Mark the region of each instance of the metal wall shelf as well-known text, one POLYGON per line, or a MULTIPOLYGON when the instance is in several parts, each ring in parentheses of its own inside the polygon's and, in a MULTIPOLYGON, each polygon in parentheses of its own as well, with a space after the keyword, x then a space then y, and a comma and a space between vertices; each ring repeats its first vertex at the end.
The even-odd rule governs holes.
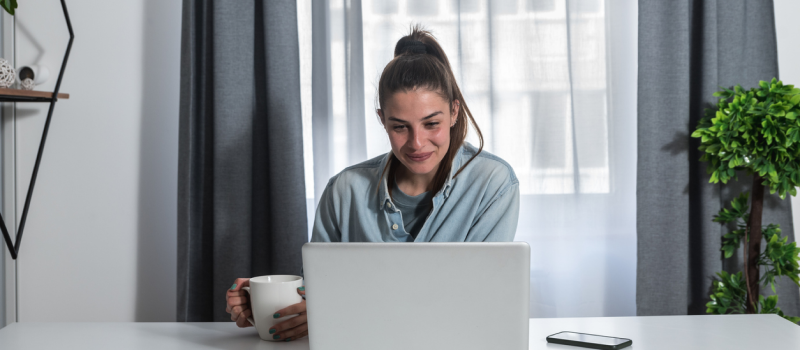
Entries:
POLYGON ((0 102, 49 102, 50 104, 35 162, 33 171, 28 189, 22 214, 14 243, 12 241, 3 217, 0 214, 0 230, 2 230, 3 237, 13 259, 17 259, 21 243, 21 240, 29 209, 33 191, 39 168, 41 159, 55 104, 59 98, 64 99, 69 99, 69 94, 60 94, 59 91, 65 69, 74 39, 74 35, 66 5, 64 0, 60 0, 70 37, 59 73, 57 81, 53 92, 7 89, 0 89, 0 102))

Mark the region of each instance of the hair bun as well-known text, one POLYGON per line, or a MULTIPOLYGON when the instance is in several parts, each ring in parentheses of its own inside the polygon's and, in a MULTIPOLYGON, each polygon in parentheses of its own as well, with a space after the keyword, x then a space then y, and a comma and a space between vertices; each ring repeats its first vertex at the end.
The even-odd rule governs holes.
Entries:
POLYGON ((398 42, 396 50, 396 56, 403 53, 408 52, 415 54, 426 54, 427 52, 426 46, 423 42, 416 40, 406 40, 404 41, 398 42))

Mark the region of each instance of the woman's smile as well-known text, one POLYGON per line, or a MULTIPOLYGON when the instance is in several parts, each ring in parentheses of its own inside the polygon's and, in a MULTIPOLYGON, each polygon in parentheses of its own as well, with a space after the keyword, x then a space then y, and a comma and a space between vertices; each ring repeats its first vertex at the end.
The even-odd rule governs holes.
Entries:
POLYGON ((417 152, 419 153, 408 153, 406 154, 410 160, 417 162, 423 162, 428 159, 432 156, 434 152, 421 153, 417 152))

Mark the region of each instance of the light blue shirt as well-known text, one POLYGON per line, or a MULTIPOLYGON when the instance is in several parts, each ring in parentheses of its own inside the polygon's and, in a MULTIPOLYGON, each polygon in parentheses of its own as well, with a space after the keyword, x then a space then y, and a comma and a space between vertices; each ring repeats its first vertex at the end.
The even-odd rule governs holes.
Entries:
POLYGON ((345 169, 330 179, 323 193, 317 208, 311 242, 320 242, 509 242, 514 240, 519 213, 519 183, 511 166, 500 158, 485 151, 481 152, 456 178, 452 177, 478 150, 466 142, 459 150, 454 159, 451 173, 442 189, 434 195, 432 209, 415 239, 405 230, 401 213, 396 207, 389 196, 387 188, 387 175, 381 177, 388 158, 388 153, 345 169))

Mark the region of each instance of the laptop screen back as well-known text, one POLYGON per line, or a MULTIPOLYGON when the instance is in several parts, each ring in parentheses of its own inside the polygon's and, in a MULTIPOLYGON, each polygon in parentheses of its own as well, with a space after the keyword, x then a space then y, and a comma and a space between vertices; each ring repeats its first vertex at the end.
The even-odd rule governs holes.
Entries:
POLYGON ((529 289, 530 250, 526 242, 509 243, 308 243, 302 248, 307 299, 310 348, 314 350, 409 349, 497 349, 520 350, 528 348, 529 289))

